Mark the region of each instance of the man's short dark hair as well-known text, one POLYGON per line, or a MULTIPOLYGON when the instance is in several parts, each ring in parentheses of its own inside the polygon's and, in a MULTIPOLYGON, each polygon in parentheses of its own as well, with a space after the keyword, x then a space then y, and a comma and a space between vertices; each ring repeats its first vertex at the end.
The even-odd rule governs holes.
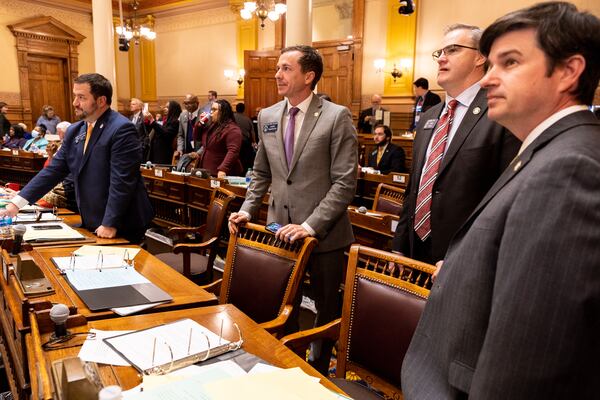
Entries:
POLYGON ((391 139, 392 135, 392 131, 390 127, 386 125, 382 124, 376 124, 373 129, 373 131, 374 133, 377 128, 381 127, 383 128, 386 139, 391 139))
POLYGON ((0 101, 0 108, 4 107, 8 105, 6 102, 0 101))
POLYGON ((236 112, 240 114, 243 114, 245 110, 245 104, 243 103, 237 103, 235 107, 236 108, 236 112))
POLYGON ((214 90, 209 90, 208 93, 213 97, 217 98, 218 96, 216 91, 214 90))
POLYGON ((414 81, 414 85, 419 88, 424 88, 422 89, 428 90, 429 88, 429 83, 427 79, 422 77, 414 81))
POLYGON ((298 51, 302 53, 302 55, 299 59, 299 63, 301 67, 301 72, 306 73, 312 71, 315 73, 315 77, 311 84, 311 90, 314 90, 323 73, 323 61, 321 56, 318 51, 314 48, 310 46, 302 45, 298 45, 294 46, 290 46, 282 49, 281 54, 292 51, 298 51))
POLYGON ((99 96, 105 96, 107 105, 111 105, 112 99, 113 89, 110 81, 100 74, 96 73, 90 73, 88 74, 83 74, 78 77, 73 82, 79 84, 84 84, 86 83, 90 85, 90 91, 94 98, 94 99, 98 99, 99 96))
POLYGON ((481 37, 480 48, 483 55, 488 56, 494 41, 504 34, 514 31, 529 29, 535 29, 537 44, 545 54, 547 66, 547 76, 551 75, 557 65, 574 55, 579 54, 585 58, 586 63, 585 68, 580 77, 577 87, 572 94, 583 104, 591 104, 600 78, 600 19, 588 12, 579 12, 573 4, 565 2, 545 2, 510 13, 498 19, 487 28, 481 37))

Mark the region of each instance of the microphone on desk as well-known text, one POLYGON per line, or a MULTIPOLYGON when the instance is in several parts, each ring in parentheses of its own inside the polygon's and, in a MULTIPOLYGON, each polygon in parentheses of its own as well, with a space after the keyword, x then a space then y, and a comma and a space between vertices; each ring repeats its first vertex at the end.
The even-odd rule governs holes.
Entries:
POLYGON ((50 311, 50 318, 55 325, 55 330, 51 337, 53 339, 63 338, 68 335, 68 332, 65 324, 69 316, 69 310, 67 306, 59 303, 53 306, 50 311))
POLYGON ((147 161, 145 164, 145 168, 147 169, 151 169, 152 167, 153 166, 151 161, 147 161))
POLYGON ((21 224, 13 226, 14 238, 13 246, 11 254, 13 255, 17 255, 21 250, 21 246, 23 238, 24 235, 26 231, 26 227, 24 225, 21 224))
POLYGON ((362 214, 366 214, 368 210, 367 209, 365 206, 360 206, 357 210, 357 212, 362 214))

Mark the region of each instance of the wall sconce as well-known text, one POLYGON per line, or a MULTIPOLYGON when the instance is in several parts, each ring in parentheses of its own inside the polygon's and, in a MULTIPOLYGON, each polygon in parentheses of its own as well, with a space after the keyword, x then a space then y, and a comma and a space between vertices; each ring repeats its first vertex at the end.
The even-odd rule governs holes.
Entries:
MULTIPOLYGON (((237 80, 236 81, 238 84, 238 88, 242 88, 241 87, 244 81, 245 74, 245 70, 243 69, 239 69, 238 76, 237 80)), ((225 76, 227 80, 233 80, 234 75, 234 71, 230 69, 225 69, 224 72, 224 76, 225 76)))
POLYGON ((375 59, 373 63, 375 68, 376 73, 390 73, 393 78, 394 84, 398 78, 402 78, 403 74, 407 73, 412 65, 412 60, 407 58, 403 58, 399 63, 400 67, 399 69, 394 62, 392 71, 386 71, 384 70, 386 63, 385 59, 375 59))

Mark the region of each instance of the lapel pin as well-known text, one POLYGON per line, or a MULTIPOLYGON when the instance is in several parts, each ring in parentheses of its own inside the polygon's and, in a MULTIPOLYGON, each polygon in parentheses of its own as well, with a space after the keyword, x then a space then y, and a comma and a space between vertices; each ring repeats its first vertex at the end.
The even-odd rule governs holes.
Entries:
POLYGON ((103 126, 105 125, 101 124, 100 127, 100 129, 103 129, 103 126))
POLYGON ((320 112, 315 112, 314 115, 316 117, 318 117, 319 113, 320 112))
POLYGON ((522 162, 521 164, 521 160, 520 160, 515 164, 514 169, 515 172, 518 171, 521 166, 522 162))
POLYGON ((472 112, 473 112, 473 114, 477 115, 481 112, 481 108, 479 107, 475 107, 472 112))

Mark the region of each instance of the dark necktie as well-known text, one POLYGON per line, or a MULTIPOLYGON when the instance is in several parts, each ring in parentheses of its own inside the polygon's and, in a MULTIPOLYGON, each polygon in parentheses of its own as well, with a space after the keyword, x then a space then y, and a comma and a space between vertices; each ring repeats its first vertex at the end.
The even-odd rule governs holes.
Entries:
POLYGON ((438 172, 440 168, 448 139, 448 134, 451 128, 455 109, 458 102, 452 99, 447 106, 447 111, 441 118, 434 134, 431 147, 431 151, 422 173, 416 204, 414 229, 419 237, 424 241, 428 238, 431 232, 431 223, 430 216, 432 197, 432 188, 437 177, 438 172))
POLYGON ((295 131, 295 118, 296 114, 301 110, 296 107, 292 107, 289 111, 289 118, 285 134, 284 145, 285 143, 285 150, 288 168, 290 168, 293 156, 294 149, 295 131))

